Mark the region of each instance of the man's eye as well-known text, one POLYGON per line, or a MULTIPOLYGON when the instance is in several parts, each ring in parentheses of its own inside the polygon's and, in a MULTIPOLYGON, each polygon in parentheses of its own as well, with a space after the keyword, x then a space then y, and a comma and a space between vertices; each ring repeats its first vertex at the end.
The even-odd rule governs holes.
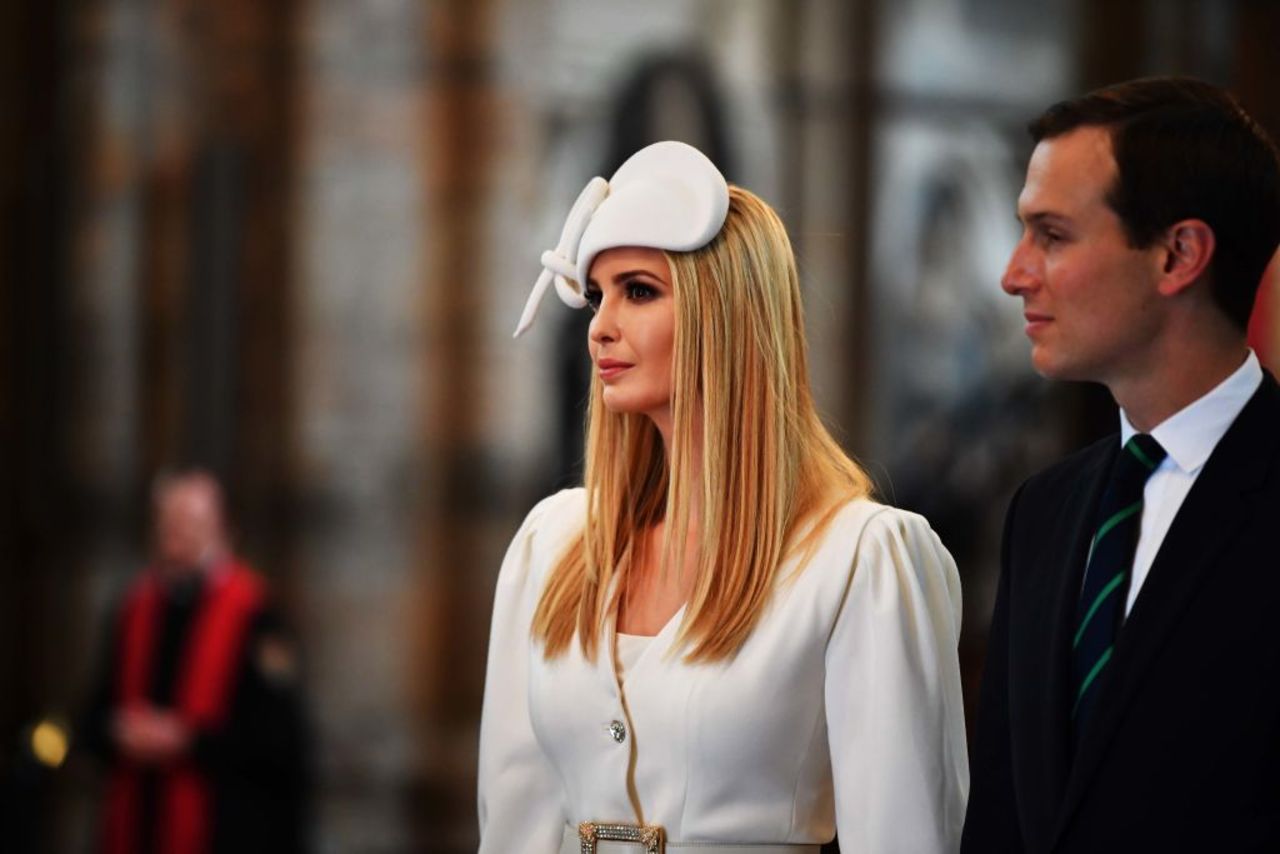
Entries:
POLYGON ((1037 232, 1037 236, 1040 243, 1046 246, 1050 246, 1064 242, 1067 237, 1062 233, 1053 229, 1045 229, 1037 232))

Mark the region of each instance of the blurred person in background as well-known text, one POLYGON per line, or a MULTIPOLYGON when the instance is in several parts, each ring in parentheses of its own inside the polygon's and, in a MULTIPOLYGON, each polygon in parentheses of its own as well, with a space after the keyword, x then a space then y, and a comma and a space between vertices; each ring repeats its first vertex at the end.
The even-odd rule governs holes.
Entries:
POLYGON ((79 746, 103 759, 107 770, 102 812, 102 850, 108 854, 218 854, 222 852, 292 852, 304 849, 304 818, 307 783, 307 735, 299 692, 296 648, 269 599, 265 581, 234 556, 228 543, 221 487, 209 473, 193 470, 162 477, 154 487, 154 559, 130 587, 114 615, 104 659, 81 731, 79 746))
POLYGON ((1002 568, 982 689, 963 852, 1280 852, 1280 634, 1275 615, 1280 596, 1280 388, 1246 344, 1245 329, 1264 270, 1280 242, 1280 170, 1274 144, 1227 92, 1200 81, 1165 77, 1121 83, 1054 106, 1029 126, 1036 142, 1017 209, 1025 230, 1003 274, 1003 289, 1023 300, 1033 365, 1046 378, 1103 383, 1120 406, 1118 432, 1028 479, 1007 512, 1002 568))
POLYGON ((499 572, 480 734, 479 809, 483 854, 578 852, 660 851, 666 842, 685 854, 814 854, 837 833, 847 851, 930 853, 956 849, 967 794, 968 770, 957 651, 961 596, 955 564, 924 518, 873 502, 868 479, 821 424, 809 389, 798 276, 790 242, 776 213, 750 191, 728 185, 710 160, 683 143, 661 142, 637 152, 606 182, 598 177, 582 192, 531 296, 517 333, 525 330, 552 282, 564 302, 594 310, 586 346, 593 363, 585 483, 539 502, 517 532, 499 572))

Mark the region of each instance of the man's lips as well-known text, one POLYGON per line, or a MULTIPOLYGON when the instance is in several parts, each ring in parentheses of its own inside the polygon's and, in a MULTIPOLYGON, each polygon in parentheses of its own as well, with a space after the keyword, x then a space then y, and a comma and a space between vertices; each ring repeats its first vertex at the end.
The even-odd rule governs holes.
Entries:
POLYGON ((597 362, 597 368, 601 378, 607 380, 616 376, 632 366, 632 363, 627 363, 619 360, 609 359, 602 359, 597 362))
POLYGON ((1041 330, 1051 322, 1053 318, 1049 315, 1037 312, 1029 312, 1024 312, 1024 318, 1026 323, 1025 332, 1029 335, 1036 331, 1041 330))

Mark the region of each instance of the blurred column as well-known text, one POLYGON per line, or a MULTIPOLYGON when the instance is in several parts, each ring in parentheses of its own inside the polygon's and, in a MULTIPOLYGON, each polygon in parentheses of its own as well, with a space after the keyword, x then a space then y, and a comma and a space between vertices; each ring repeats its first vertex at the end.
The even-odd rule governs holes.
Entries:
POLYGON ((139 302, 137 306, 141 352, 138 364, 141 412, 139 434, 144 474, 183 462, 186 390, 189 386, 191 361, 185 345, 194 321, 188 310, 193 169, 199 143, 193 113, 197 108, 196 58, 180 17, 182 0, 169 0, 145 6, 147 41, 135 58, 144 65, 143 106, 145 170, 142 174, 140 214, 139 302))
POLYGON ((1270 0, 1239 0, 1235 4, 1235 44, 1234 61, 1231 67, 1231 84, 1256 120, 1267 129, 1273 139, 1280 140, 1280 99, 1277 95, 1276 82, 1280 77, 1280 51, 1276 50, 1280 42, 1280 5, 1270 0))
POLYGON ((183 22, 192 39, 201 111, 195 119, 200 137, 191 176, 189 285, 184 304, 191 318, 180 352, 189 359, 182 428, 185 458, 220 473, 228 482, 243 543, 290 603, 295 599, 295 540, 299 529, 298 436, 294 367, 295 335, 293 315, 296 298, 295 225, 300 106, 296 48, 300 5, 292 0, 205 0, 187 4, 183 22))
POLYGON ((866 449, 870 425, 867 413, 874 353, 869 344, 868 254, 869 190, 872 166, 871 131, 876 121, 877 100, 874 86, 876 2, 845 3, 834 0, 807 0, 767 7, 775 81, 772 99, 779 136, 780 194, 776 203, 787 223, 800 264, 811 353, 810 372, 819 408, 831 418, 844 445, 856 453, 866 449))
MULTIPOLYGON (((1280 77, 1280 5, 1262 0, 1242 0, 1236 4, 1237 38, 1231 77, 1231 86, 1250 113, 1267 131, 1273 140, 1280 142, 1280 100, 1276 92, 1276 82, 1280 77)), ((1280 250, 1278 250, 1262 286, 1251 327, 1253 341, 1266 365, 1274 372, 1280 372, 1280 250)))
MULTIPOLYGON (((487 633, 487 562, 495 558, 494 549, 486 547, 484 533, 500 501, 485 488, 491 481, 483 449, 484 341, 488 256, 506 249, 491 242, 487 216, 496 145, 502 134, 503 117, 497 109, 494 4, 485 0, 442 0, 429 4, 424 34, 430 64, 426 84, 424 192, 430 203, 421 239, 428 252, 422 316, 426 334, 422 447, 426 465, 418 542, 418 589, 414 598, 414 698, 422 723, 418 831, 442 850, 462 850, 474 837, 475 710, 479 707, 487 633)), ((489 536, 500 544, 506 532, 489 536)))
POLYGON ((10 810, 33 809, 34 803, 6 804, 28 795, 8 788, 19 750, 19 729, 48 704, 69 640, 61 635, 73 549, 69 543, 71 507, 66 346, 70 338, 67 320, 67 188, 70 183, 70 160, 67 143, 67 70, 63 62, 67 50, 68 14, 67 3, 13 2, 0 7, 0 147, 0 824, 17 817, 10 810))
POLYGON ((1078 94, 1109 84, 1142 75, 1145 56, 1145 42, 1144 35, 1147 0, 1079 0, 1076 6, 1079 23, 1079 35, 1074 45, 1077 52, 1078 82, 1078 94))
POLYGON ((61 59, 69 74, 68 108, 73 119, 66 130, 71 169, 76 179, 66 190, 68 207, 67 339, 51 351, 66 360, 68 440, 70 444, 70 476, 78 508, 65 534, 74 544, 77 579, 64 586, 70 596, 86 596, 87 609, 65 616, 60 628, 75 639, 75 654, 62 673, 69 699, 79 702, 106 631, 104 615, 138 561, 145 510, 143 357, 146 310, 140 283, 144 280, 151 116, 154 105, 148 78, 171 75, 171 70, 159 68, 154 31, 159 22, 147 4, 134 0, 104 0, 76 5, 68 24, 69 44, 61 59))
MULTIPOLYGON (((2 167, 19 169, 21 205, 5 235, 15 239, 15 265, 6 258, 3 280, 16 291, 11 313, 4 307, 5 349, 13 355, 13 419, 0 419, 14 434, 5 437, 0 481, 18 506, 18 554, 0 556, 0 574, 20 580, 17 589, 0 589, 0 624, 15 634, 0 641, 20 666, 14 682, 5 677, 0 693, 21 702, 23 720, 49 711, 71 716, 84 695, 89 666, 98 653, 104 604, 128 569, 136 534, 137 403, 136 344, 138 303, 135 284, 144 66, 138 60, 147 27, 139 4, 116 0, 7 4, 3 55, 19 67, 2 75, 23 91, 3 135, 20 131, 25 144, 2 167)), ((80 790, 57 806, 57 817, 45 825, 40 850, 71 850, 85 846, 90 803, 80 790)), ((4 726, 5 749, 14 734, 4 726)))
POLYGON ((408 824, 423 806, 409 796, 415 760, 410 693, 411 674, 423 664, 407 654, 417 615, 410 608, 421 516, 415 511, 423 477, 417 420, 422 410, 420 377, 427 369, 419 320, 425 293, 421 243, 425 232, 421 149, 423 5, 409 0, 313 0, 300 8, 298 72, 302 96, 296 206, 296 287, 289 337, 301 512, 297 560, 306 567, 306 584, 298 589, 304 606, 309 678, 319 732, 319 825, 315 837, 322 851, 414 851, 408 824))

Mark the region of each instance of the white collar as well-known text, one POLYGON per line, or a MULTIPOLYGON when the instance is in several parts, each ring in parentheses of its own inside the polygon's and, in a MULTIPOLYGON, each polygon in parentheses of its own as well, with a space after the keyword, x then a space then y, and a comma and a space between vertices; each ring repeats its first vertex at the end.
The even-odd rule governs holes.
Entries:
MULTIPOLYGON (((1216 446, 1262 382, 1263 374, 1257 355, 1251 349, 1242 365, 1209 392, 1160 423, 1150 433, 1168 453, 1168 457, 1185 473, 1194 474, 1202 467, 1216 446)), ((1138 432, 1132 425, 1122 408, 1120 412, 1120 439, 1122 445, 1138 432)))

